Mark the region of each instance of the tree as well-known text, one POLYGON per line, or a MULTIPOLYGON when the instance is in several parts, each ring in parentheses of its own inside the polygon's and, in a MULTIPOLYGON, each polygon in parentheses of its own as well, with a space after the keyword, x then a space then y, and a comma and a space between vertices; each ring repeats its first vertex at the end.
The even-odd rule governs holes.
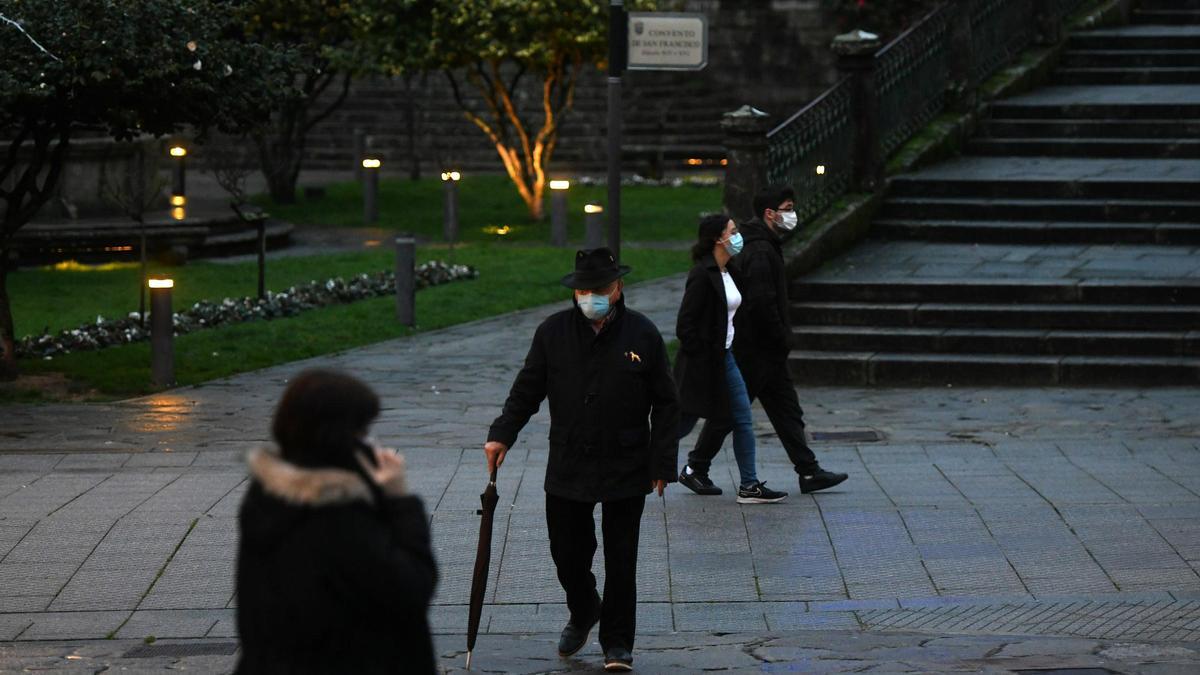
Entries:
MULTIPOLYGON (((556 147, 562 119, 573 104, 576 84, 584 66, 602 66, 607 54, 608 1, 602 0, 439 0, 433 8, 429 59, 432 66, 445 71, 457 102, 467 119, 483 132, 496 149, 506 171, 533 218, 541 220, 548 167, 556 147), (526 76, 540 78, 540 103, 535 114, 521 108, 521 84, 526 76), (468 99, 466 85, 481 99, 482 111, 468 99)), ((653 9, 656 0, 626 0, 627 11, 653 9)))
POLYGON ((419 38, 410 27, 422 24, 429 11, 424 0, 253 0, 243 15, 248 33, 255 41, 278 45, 297 54, 292 75, 295 87, 273 114, 271 124, 254 135, 271 198, 278 203, 293 203, 308 135, 315 126, 329 117, 345 102, 354 78, 384 71, 384 63, 390 62, 393 70, 401 70, 405 63, 390 57, 413 49, 412 44, 423 44, 425 33, 419 38), (415 38, 416 42, 399 47, 393 46, 415 38))
POLYGON ((263 122, 277 95, 291 85, 284 79, 291 56, 286 50, 273 49, 248 41, 233 20, 239 3, 233 0, 91 0, 87 2, 62 2, 58 0, 4 0, 0 6, 0 137, 6 149, 0 163, 0 199, 4 203, 0 224, 0 377, 13 378, 16 374, 14 326, 6 286, 13 237, 53 195, 73 138, 83 130, 105 133, 118 140, 130 140, 142 134, 165 135, 188 125, 202 132, 213 127, 236 133, 263 122))

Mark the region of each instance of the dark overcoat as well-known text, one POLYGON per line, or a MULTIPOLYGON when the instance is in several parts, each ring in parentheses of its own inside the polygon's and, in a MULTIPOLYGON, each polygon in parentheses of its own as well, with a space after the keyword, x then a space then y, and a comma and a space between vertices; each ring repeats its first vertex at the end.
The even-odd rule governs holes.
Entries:
POLYGON ((649 494, 652 480, 676 480, 678 405, 665 347, 659 331, 648 318, 625 307, 623 297, 614 302, 613 315, 597 334, 577 306, 550 316, 537 328, 524 364, 512 386, 502 412, 489 429, 488 440, 501 442, 511 449, 519 433, 544 399, 548 399, 550 416, 549 455, 545 480, 545 492, 562 498, 590 502, 617 500, 649 494))
POLYGON ((376 498, 359 474, 336 468, 311 469, 296 466, 267 451, 256 451, 250 461, 252 481, 240 509, 240 541, 237 559, 237 620, 242 652, 236 671, 239 675, 286 673, 437 673, 427 618, 428 607, 437 579, 427 515, 419 498, 413 496, 376 498))
MULTIPOLYGON (((674 377, 679 388, 680 408, 683 413, 707 419, 725 420, 730 417, 730 403, 725 374, 725 345, 728 327, 727 299, 720 269, 712 254, 708 254, 695 264, 689 273, 677 318, 676 331, 679 347, 674 368, 674 377)), ((737 270, 726 266, 740 292, 743 286, 737 270)), ((735 330, 735 345, 741 337, 735 330)))
POLYGON ((792 333, 787 273, 782 254, 782 241, 761 219, 755 218, 738 226, 744 241, 743 251, 731 261, 730 267, 738 272, 744 301, 735 318, 736 341, 733 347, 737 362, 750 392, 756 391, 756 383, 764 374, 780 368, 785 374, 792 333))

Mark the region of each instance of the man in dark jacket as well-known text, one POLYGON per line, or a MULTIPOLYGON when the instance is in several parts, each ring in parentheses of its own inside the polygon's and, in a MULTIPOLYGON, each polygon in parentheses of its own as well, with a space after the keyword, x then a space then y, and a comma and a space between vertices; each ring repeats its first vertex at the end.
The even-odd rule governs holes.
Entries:
MULTIPOLYGON (((744 282, 742 307, 735 318, 736 337, 732 348, 745 380, 750 400, 759 399, 797 474, 801 493, 809 493, 835 486, 847 479, 847 474, 831 472, 821 468, 805 437, 803 413, 787 364, 792 332, 789 315, 788 280, 782 253, 782 234, 795 228, 794 193, 788 186, 771 186, 757 193, 753 203, 755 217, 739 226, 744 242, 743 252, 731 261, 740 271, 744 282)), ((699 494, 720 494, 721 490, 708 477, 709 466, 731 430, 728 421, 707 420, 680 476, 681 483, 699 494)))
POLYGON ((624 306, 622 277, 630 268, 618 265, 607 247, 577 252, 574 273, 564 277, 561 283, 574 290, 574 307, 550 316, 537 329, 523 367, 516 377, 501 414, 490 427, 485 450, 490 470, 498 466, 528 420, 548 397, 550 409, 549 454, 545 480, 547 529, 558 578, 565 591, 570 617, 557 647, 561 656, 571 656, 585 645, 591 629, 598 621, 606 671, 631 671, 636 609, 636 564, 640 522, 646 495, 674 480, 677 455, 678 404, 663 339, 650 319, 624 306), (606 576, 602 601, 590 566, 597 546, 592 511, 601 503, 606 576))

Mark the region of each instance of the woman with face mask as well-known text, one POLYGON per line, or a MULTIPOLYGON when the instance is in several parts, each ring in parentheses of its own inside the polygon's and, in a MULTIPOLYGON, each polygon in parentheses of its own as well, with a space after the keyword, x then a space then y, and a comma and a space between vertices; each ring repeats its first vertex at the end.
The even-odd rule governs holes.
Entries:
MULTIPOLYGON (((733 319, 742 301, 737 274, 727 263, 742 250, 742 238, 735 223, 725 215, 704 216, 699 224, 697 241, 692 249, 693 267, 689 274, 677 319, 676 332, 680 345, 674 369, 675 380, 678 387, 681 414, 680 439, 689 434, 700 418, 726 420, 733 425, 733 448, 740 476, 737 502, 747 504, 775 503, 786 499, 787 493, 770 490, 757 478, 755 466, 755 445, 750 404, 745 384, 731 351, 735 336, 733 319)), ((706 477, 697 475, 695 480, 704 480, 704 494, 721 494, 721 490, 706 477)), ((683 476, 691 475, 685 466, 683 476)))

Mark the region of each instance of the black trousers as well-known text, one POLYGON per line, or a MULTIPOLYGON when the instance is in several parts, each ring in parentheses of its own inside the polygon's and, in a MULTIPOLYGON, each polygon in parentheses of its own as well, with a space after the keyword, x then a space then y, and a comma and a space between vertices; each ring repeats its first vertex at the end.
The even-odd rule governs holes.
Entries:
MULTIPOLYGON (((602 528, 604 543, 605 579, 599 626, 599 638, 602 648, 623 647, 632 651, 636 624, 636 569, 640 524, 645 502, 644 495, 615 501, 602 502, 602 528)), ((567 595, 567 604, 573 620, 584 621, 594 613, 597 594, 595 577, 592 572, 592 564, 597 545, 593 516, 595 503, 574 501, 546 494, 546 514, 552 557, 556 566, 558 578, 567 595)))
MULTIPOLYGON (((819 469, 819 464, 804 435, 805 425, 801 406, 785 361, 777 364, 756 364, 743 369, 749 397, 752 402, 757 398, 761 403, 775 431, 797 474, 808 475, 819 469)), ((706 420, 695 446, 688 454, 688 464, 696 473, 707 474, 713 459, 719 452, 726 437, 733 431, 730 420, 706 420)))

